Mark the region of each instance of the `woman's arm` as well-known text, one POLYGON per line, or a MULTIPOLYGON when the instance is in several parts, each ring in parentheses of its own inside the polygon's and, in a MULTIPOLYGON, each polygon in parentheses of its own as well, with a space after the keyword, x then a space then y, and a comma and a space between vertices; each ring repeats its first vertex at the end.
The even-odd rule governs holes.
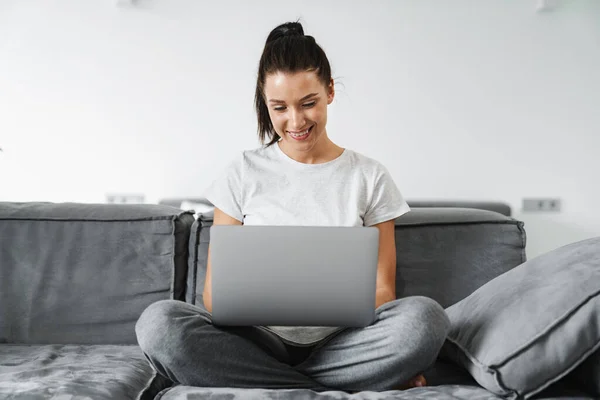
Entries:
POLYGON ((379 245, 376 290, 376 308, 388 302, 396 299, 396 255, 394 219, 374 225, 379 229, 379 245))
MULTIPOLYGON (((210 245, 210 243, 208 249, 207 264, 206 277, 203 292, 203 299, 205 307, 207 311, 212 312, 212 295, 211 272, 210 245)), ((242 222, 226 214, 217 208, 214 208, 214 214, 213 225, 242 225, 242 222)))

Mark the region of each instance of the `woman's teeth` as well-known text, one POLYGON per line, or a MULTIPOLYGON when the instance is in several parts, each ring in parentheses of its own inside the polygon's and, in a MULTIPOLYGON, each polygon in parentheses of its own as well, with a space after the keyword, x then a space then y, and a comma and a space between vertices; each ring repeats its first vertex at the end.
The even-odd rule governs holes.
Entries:
POLYGON ((300 138, 308 134, 310 128, 309 128, 304 131, 296 133, 288 132, 290 135, 296 138, 300 138))

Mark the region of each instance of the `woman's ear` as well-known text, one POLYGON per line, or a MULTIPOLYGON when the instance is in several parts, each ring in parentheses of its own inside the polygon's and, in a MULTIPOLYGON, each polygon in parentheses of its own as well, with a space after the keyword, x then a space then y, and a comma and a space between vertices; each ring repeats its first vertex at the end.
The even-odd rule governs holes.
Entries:
POLYGON ((333 77, 330 81, 330 82, 327 89, 327 104, 331 104, 332 103, 335 96, 334 79, 333 81, 333 77))

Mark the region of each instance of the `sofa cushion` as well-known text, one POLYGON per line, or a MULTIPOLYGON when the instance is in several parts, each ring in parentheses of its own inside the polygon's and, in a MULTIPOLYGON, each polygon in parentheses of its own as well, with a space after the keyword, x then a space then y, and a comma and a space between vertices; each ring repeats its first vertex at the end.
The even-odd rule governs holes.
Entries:
MULTIPOLYGON (((491 211, 455 208, 415 208, 395 221, 395 229, 397 260, 396 288, 398 298, 419 295, 430 297, 446 308, 459 301, 490 280, 525 261, 525 235, 522 222, 491 211)), ((202 215, 192 226, 190 241, 190 271, 188 278, 186 301, 193 304, 202 303, 202 295, 205 279, 208 245, 210 238, 211 217, 202 215)))
POLYGON ((475 209, 457 208, 415 208, 410 212, 396 220, 395 236, 397 253, 396 291, 398 297, 416 296, 420 295, 432 298, 445 308, 463 299, 485 283, 522 263, 526 260, 525 250, 526 238, 522 222, 495 212, 475 209))
POLYGON ((480 288, 467 298, 446 310, 452 326, 442 353, 465 367, 479 384, 496 394, 512 398, 528 398, 565 376, 600 347, 600 237, 567 245, 531 260, 500 276, 480 288))
POLYGON ((88 399, 101 400, 142 399, 153 398, 156 393, 168 386, 168 381, 157 376, 139 348, 134 345, 125 346, 111 345, 25 345, 5 344, 0 346, 0 398, 17 400, 44 399, 88 399))
POLYGON ((33 203, 0 203, 0 324, 0 343, 65 344, 137 344, 133 326, 144 309, 153 302, 164 299, 183 299, 185 295, 185 281, 187 273, 187 253, 190 228, 194 220, 192 215, 172 207, 153 205, 113 205, 33 203))
POLYGON ((218 399, 263 400, 391 400, 483 400, 500 399, 481 387, 465 385, 446 385, 434 387, 416 388, 402 391, 394 390, 381 392, 365 391, 353 394, 341 391, 316 392, 308 389, 287 389, 283 390, 265 389, 210 388, 203 388, 188 386, 177 386, 167 389, 157 396, 156 400, 218 399))
POLYGON ((203 292, 205 281, 206 270, 208 251, 208 246, 210 239, 210 227, 212 224, 212 218, 208 219, 200 214, 198 218, 193 224, 191 230, 189 244, 189 255, 188 270, 186 290, 186 302, 193 304, 203 304, 203 292))

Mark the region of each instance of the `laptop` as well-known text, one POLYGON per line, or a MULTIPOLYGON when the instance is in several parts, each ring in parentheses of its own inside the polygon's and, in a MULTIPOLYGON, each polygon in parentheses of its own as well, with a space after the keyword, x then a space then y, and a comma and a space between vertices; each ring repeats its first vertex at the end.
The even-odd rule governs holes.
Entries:
POLYGON ((253 226, 212 225, 210 233, 211 275, 212 283, 212 320, 215 325, 234 326, 317 326, 362 327, 370 325, 374 320, 379 233, 376 227, 253 226))

